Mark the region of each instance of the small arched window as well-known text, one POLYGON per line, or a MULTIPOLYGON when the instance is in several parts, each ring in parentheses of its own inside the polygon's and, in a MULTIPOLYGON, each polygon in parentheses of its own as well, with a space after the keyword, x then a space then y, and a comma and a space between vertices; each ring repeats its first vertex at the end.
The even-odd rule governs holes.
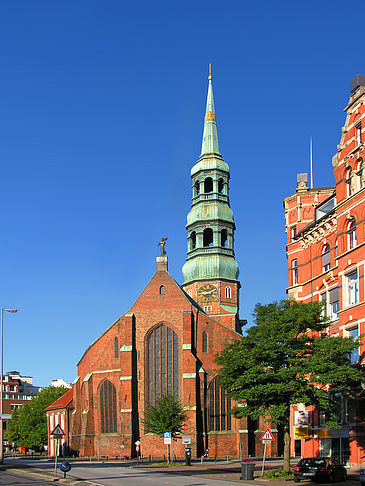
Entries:
POLYGON ((191 249, 195 249, 196 247, 196 233, 194 230, 191 234, 190 239, 191 245, 191 249))
POLYGON ((202 337, 202 349, 203 353, 207 353, 208 351, 208 336, 206 332, 204 330, 202 337))
POLYGON ((206 228, 203 233, 203 246, 205 247, 209 247, 213 246, 213 230, 210 228, 206 228))
POLYGON ((160 295, 165 295, 165 288, 162 284, 162 286, 160 286, 160 292, 159 290, 160 295))
POLYGON ((223 194, 224 190, 224 182, 223 178, 220 178, 218 181, 218 193, 223 194))
POLYGON ((351 196, 352 194, 351 179, 352 173, 351 168, 348 168, 346 172, 346 182, 347 190, 346 188, 347 193, 347 197, 351 196))
POLYGON ((207 177, 204 181, 204 193, 209 193, 213 192, 213 181, 211 177, 207 177))
POLYGON ((101 428, 101 433, 117 433, 117 424, 116 401, 116 390, 113 384, 107 379, 100 387, 100 406, 101 428))
POLYGON ((357 166, 357 173, 356 171, 357 177, 357 185, 358 189, 361 189, 363 186, 363 165, 362 161, 360 161, 357 166))
POLYGON ((357 238, 356 221, 357 220, 353 219, 349 222, 347 234, 348 232, 348 249, 352 249, 352 248, 356 247, 357 243, 357 238))
POLYGON ((117 358, 119 357, 119 344, 118 337, 115 337, 114 340, 114 357, 117 358))
POLYGON ((194 197, 198 196, 200 193, 200 184, 199 180, 197 180, 194 185, 194 197))
POLYGON ((192 289, 188 289, 187 293, 191 298, 192 296, 192 289))
POLYGON ((231 298, 231 287, 227 286, 225 288, 225 297, 229 299, 231 298))
POLYGON ((221 232, 221 246, 223 247, 227 247, 227 230, 225 229, 224 228, 221 232))
POLYGON ((292 261, 292 285, 294 285, 298 284, 298 263, 296 259, 292 261))
POLYGON ((330 246, 331 245, 327 244, 323 247, 322 254, 322 263, 323 271, 327 271, 331 268, 330 259, 330 246))

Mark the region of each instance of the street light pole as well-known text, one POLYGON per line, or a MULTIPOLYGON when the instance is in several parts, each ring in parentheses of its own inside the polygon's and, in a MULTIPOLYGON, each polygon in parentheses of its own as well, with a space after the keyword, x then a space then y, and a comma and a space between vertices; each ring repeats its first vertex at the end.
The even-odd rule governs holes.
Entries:
POLYGON ((1 337, 0 335, 1 343, 1 365, 0 388, 0 464, 2 464, 4 459, 3 448, 3 315, 4 311, 12 313, 17 312, 17 309, 7 309, 1 308, 1 337))

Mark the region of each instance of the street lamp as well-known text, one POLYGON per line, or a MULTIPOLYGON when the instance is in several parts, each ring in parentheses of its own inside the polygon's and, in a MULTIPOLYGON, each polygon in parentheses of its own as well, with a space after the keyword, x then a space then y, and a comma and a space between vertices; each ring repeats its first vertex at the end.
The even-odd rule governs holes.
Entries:
POLYGON ((8 309, 0 308, 1 316, 1 359, 0 357, 1 362, 1 366, 0 389, 0 464, 2 464, 4 459, 3 450, 3 315, 4 311, 8 312, 13 313, 17 312, 17 309, 8 309))

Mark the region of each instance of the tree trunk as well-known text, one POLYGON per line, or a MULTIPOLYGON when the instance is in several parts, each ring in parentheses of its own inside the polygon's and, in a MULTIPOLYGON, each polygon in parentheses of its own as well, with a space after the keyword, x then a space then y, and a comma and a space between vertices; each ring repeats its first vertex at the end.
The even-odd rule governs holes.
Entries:
POLYGON ((284 425, 284 461, 283 466, 284 470, 289 470, 290 468, 290 448, 291 444, 290 437, 290 425, 288 420, 284 425))

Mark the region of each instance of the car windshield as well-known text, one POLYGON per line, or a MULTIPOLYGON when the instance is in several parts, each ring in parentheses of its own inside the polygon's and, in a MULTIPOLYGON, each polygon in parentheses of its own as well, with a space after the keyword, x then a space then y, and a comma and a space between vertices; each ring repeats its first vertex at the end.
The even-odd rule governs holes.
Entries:
POLYGON ((306 459, 302 459, 299 463, 298 465, 301 466, 311 467, 326 466, 326 463, 324 459, 318 458, 319 459, 313 458, 310 458, 306 459))

